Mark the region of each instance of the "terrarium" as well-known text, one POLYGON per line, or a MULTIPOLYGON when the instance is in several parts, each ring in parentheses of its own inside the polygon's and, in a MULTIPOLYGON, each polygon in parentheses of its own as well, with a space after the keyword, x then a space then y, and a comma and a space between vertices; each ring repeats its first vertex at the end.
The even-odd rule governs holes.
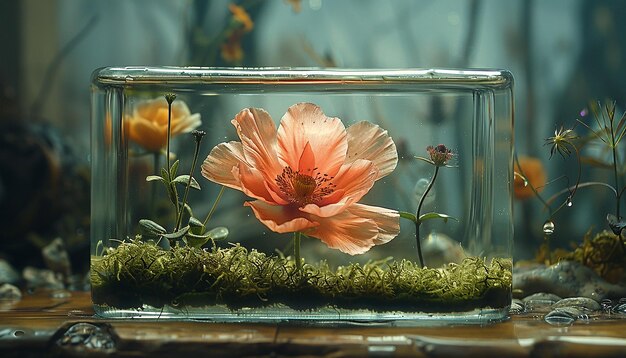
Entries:
POLYGON ((103 68, 94 72, 92 82, 92 153, 91 276, 93 304, 98 315, 111 318, 204 319, 218 321, 293 321, 315 323, 395 324, 482 323, 506 319, 511 302, 512 258, 513 118, 512 75, 501 70, 401 70, 166 68, 103 68))

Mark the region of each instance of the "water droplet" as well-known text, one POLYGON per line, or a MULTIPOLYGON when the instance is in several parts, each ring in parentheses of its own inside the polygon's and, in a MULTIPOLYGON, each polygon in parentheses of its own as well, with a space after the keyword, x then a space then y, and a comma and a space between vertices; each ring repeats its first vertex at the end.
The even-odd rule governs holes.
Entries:
POLYGON ((572 307, 565 307, 561 308, 557 308, 552 311, 545 316, 544 321, 550 324, 558 326, 571 325, 577 318, 583 314, 580 310, 572 307))
POLYGON ((571 207, 573 205, 571 199, 571 197, 568 197, 566 201, 566 206, 571 207))
POLYGON ((552 221, 548 220, 547 219, 543 226, 543 233, 548 236, 552 235, 553 234, 555 229, 555 225, 552 221))

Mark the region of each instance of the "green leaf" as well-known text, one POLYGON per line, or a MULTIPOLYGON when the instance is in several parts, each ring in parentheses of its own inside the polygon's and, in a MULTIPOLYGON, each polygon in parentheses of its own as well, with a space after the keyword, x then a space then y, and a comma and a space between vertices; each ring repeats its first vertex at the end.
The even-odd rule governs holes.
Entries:
POLYGON ((146 177, 146 181, 148 182, 160 180, 161 181, 164 183, 165 183, 165 179, 163 177, 155 175, 150 175, 146 177))
POLYGON ((171 181, 170 178, 171 178, 169 174, 165 168, 161 168, 161 177, 163 178, 165 183, 169 183, 171 181))
POLYGON ((202 222, 198 219, 194 217, 190 217, 189 222, 190 227, 200 227, 204 226, 202 222))
POLYGON ((406 219, 410 220, 415 223, 417 220, 415 215, 409 212, 399 211, 399 213, 400 217, 406 219))
POLYGON ((207 233, 211 239, 216 240, 216 241, 226 239, 229 233, 229 230, 225 227, 217 227, 215 228, 214 228, 208 232, 207 233))
POLYGON ((414 157, 414 158, 428 163, 432 165, 435 165, 435 163, 431 160, 423 157, 415 156, 414 157))
POLYGON ((140 219, 139 222, 140 230, 144 233, 157 236, 162 235, 166 233, 166 229, 164 228, 160 225, 153 221, 146 219, 140 219))
MULTIPOLYGON (((184 205, 184 208, 187 212, 190 217, 194 217, 192 209, 186 202, 184 205)), ((182 202, 178 202, 180 203, 181 206, 182 204, 182 202)))
MULTIPOLYGON (((180 175, 173 180, 173 182, 180 184, 187 185, 189 181, 189 175, 180 175)), ((202 190, 199 184, 196 180, 195 178, 191 177, 190 187, 198 190, 202 190)))
POLYGON ((192 247, 199 248, 208 242, 208 241, 210 237, 209 233, 207 233, 203 235, 199 235, 191 233, 187 233, 185 236, 184 240, 187 245, 188 246, 192 247))
POLYGON ((198 235, 202 234, 204 230, 204 226, 202 222, 198 219, 194 217, 190 217, 189 222, 190 229, 190 233, 198 235))
POLYGON ((175 178, 177 174, 177 172, 179 165, 179 160, 176 160, 172 165, 170 169, 170 178, 175 178))
POLYGON ((459 220, 455 218, 448 215, 434 212, 428 212, 430 213, 421 214, 418 220, 421 222, 432 219, 441 219, 445 222, 446 222, 450 219, 454 220, 458 222, 459 220))
POLYGON ((178 201, 178 197, 177 192, 175 189, 175 185, 174 183, 170 183, 167 187, 168 196, 173 205, 177 205, 178 201))
POLYGON ((188 232, 190 228, 189 226, 186 226, 177 231, 172 233, 161 235, 169 240, 171 240, 178 239, 186 235, 188 232))

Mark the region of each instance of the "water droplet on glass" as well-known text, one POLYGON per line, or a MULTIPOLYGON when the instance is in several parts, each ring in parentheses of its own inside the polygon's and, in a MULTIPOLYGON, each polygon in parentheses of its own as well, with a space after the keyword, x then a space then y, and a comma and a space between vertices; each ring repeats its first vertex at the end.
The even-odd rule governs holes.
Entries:
POLYGON ((548 220, 544 223, 543 228, 543 233, 548 236, 552 235, 553 234, 555 229, 555 225, 552 221, 548 220))

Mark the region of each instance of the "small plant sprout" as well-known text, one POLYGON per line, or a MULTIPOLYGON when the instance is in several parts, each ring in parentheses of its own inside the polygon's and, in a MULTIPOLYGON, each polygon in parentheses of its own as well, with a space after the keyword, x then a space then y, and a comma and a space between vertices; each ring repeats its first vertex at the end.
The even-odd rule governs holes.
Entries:
MULTIPOLYGON (((174 208, 174 229, 169 234, 163 226, 149 219, 143 219, 138 222, 144 239, 153 239, 160 240, 165 237, 169 242, 169 246, 173 247, 182 240, 188 246, 199 247, 205 244, 209 239, 214 240, 224 238, 227 234, 227 230, 222 228, 205 232, 206 223, 208 219, 203 222, 194 217, 193 212, 187 201, 189 194, 190 188, 201 190, 200 185, 193 176, 196 166, 202 139, 206 133, 198 130, 193 130, 191 133, 195 140, 195 149, 189 175, 178 175, 179 161, 170 162, 171 151, 170 147, 171 137, 172 103, 176 98, 176 94, 168 94, 164 96, 168 104, 168 118, 166 150, 166 167, 161 169, 160 175, 151 175, 146 177, 146 181, 161 181, 165 187, 168 197, 174 208), (179 184, 185 187, 181 202, 177 186, 179 184), (186 216, 189 224, 182 226, 182 222, 186 216)), ((211 214, 221 196, 219 195, 212 209, 211 214)))
MULTIPOLYGON (((541 197, 537 191, 533 188, 535 195, 549 212, 549 217, 544 224, 543 229, 545 238, 553 233, 555 226, 552 219, 562 208, 572 206, 572 200, 578 189, 586 187, 597 186, 608 188, 615 196, 615 212, 607 214, 606 218, 608 225, 616 236, 620 246, 624 249, 623 230, 626 226, 626 221, 622 220, 620 213, 620 202, 626 186, 620 186, 620 176, 624 172, 618 154, 618 146, 626 133, 626 113, 616 117, 616 101, 607 101, 603 104, 598 101, 590 103, 590 111, 593 115, 594 121, 588 124, 583 120, 587 113, 586 109, 580 113, 582 119, 576 119, 577 123, 583 126, 590 131, 590 135, 586 137, 581 137, 574 131, 574 127, 568 129, 560 128, 555 130, 554 135, 546 139, 545 145, 550 147, 550 160, 556 152, 565 160, 574 153, 578 164, 577 178, 574 184, 556 193, 546 200, 541 197), (614 184, 604 182, 592 181, 581 182, 582 163, 612 170, 614 184), (609 154, 609 160, 602 158, 582 157, 581 152, 584 145, 594 143, 602 145, 609 154), (556 209, 552 209, 551 205, 556 199, 564 194, 568 194, 566 198, 556 209)), ((524 172, 517 174, 525 179, 524 172)), ((545 248, 550 249, 545 242, 545 248)))
POLYGON ((415 158, 426 162, 434 166, 434 174, 422 196, 419 201, 415 215, 408 212, 400 212, 400 216, 406 219, 413 221, 415 225, 415 233, 417 250, 419 262, 422 268, 425 266, 420 242, 420 236, 419 232, 421 224, 425 221, 431 219, 442 219, 445 223, 449 219, 458 220, 448 215, 434 212, 430 212, 420 215, 425 199, 431 190, 437 178, 440 167, 451 167, 448 163, 453 158, 454 154, 451 149, 447 148, 443 143, 436 146, 429 146, 425 149, 429 153, 429 158, 419 157, 415 157, 415 158))

